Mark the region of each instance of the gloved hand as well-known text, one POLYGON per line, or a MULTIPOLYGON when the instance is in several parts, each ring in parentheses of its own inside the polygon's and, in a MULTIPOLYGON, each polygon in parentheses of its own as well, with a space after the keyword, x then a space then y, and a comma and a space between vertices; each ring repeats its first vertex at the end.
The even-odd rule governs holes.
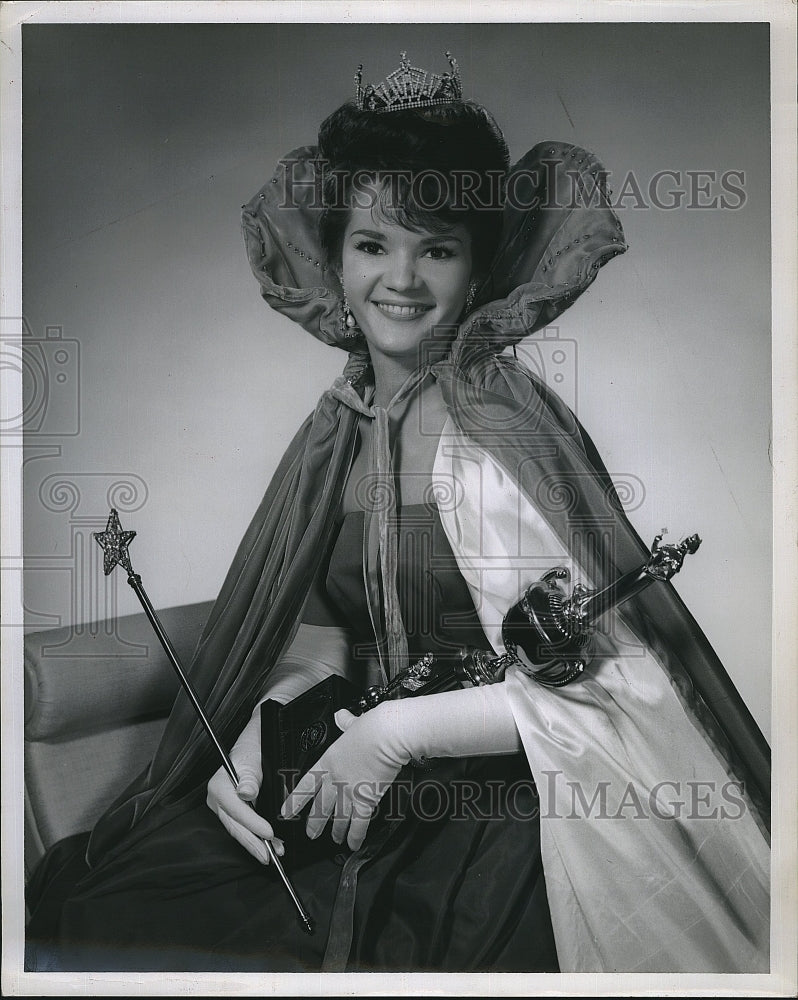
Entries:
POLYGON ((284 818, 296 816, 312 800, 306 827, 307 834, 312 840, 319 836, 332 815, 332 839, 340 845, 345 839, 352 850, 356 850, 365 838, 372 815, 381 798, 402 767, 409 759, 386 738, 385 722, 378 707, 358 718, 343 708, 336 713, 335 722, 344 732, 325 752, 311 770, 304 775, 284 802, 281 813, 284 818))
POLYGON ((313 768, 302 777, 283 805, 281 812, 286 819, 298 815, 308 802, 312 802, 306 826, 307 835, 315 840, 332 816, 332 838, 337 844, 346 840, 351 850, 357 850, 363 842, 377 804, 402 767, 412 759, 423 757, 457 757, 512 753, 521 749, 521 742, 503 683, 384 702, 357 718, 343 709, 336 713, 335 722, 344 732, 325 752, 313 768))
POLYGON ((270 841, 277 855, 282 856, 285 850, 283 842, 276 838, 272 826, 255 811, 252 805, 257 798, 262 780, 260 714, 256 711, 242 732, 230 753, 230 759, 239 777, 238 787, 234 786, 230 777, 223 767, 219 768, 208 782, 206 804, 217 816, 229 834, 243 846, 251 855, 264 864, 270 864, 270 855, 263 841, 270 841))
MULTIPOLYGON (((284 844, 274 834, 272 826, 255 812, 251 805, 256 801, 262 781, 260 702, 230 752, 230 757, 240 781, 236 788, 222 766, 208 782, 206 804, 217 816, 225 828, 251 855, 265 865, 271 860, 263 841, 270 840, 277 856, 284 854, 284 844)), ((273 668, 262 700, 269 698, 285 704, 333 672, 343 673, 348 663, 349 645, 345 630, 334 627, 302 624, 290 646, 273 668)))

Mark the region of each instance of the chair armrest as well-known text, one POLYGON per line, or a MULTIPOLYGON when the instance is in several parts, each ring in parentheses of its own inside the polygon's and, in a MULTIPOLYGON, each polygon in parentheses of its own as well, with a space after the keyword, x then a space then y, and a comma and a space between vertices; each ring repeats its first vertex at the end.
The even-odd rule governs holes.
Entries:
MULTIPOLYGON (((25 739, 29 741, 54 741, 67 739, 89 732, 124 725, 134 721, 168 714, 179 687, 179 681, 145 614, 141 613, 92 626, 46 630, 25 636, 25 739)), ((160 610, 158 615, 183 667, 188 667, 213 601, 160 610)))

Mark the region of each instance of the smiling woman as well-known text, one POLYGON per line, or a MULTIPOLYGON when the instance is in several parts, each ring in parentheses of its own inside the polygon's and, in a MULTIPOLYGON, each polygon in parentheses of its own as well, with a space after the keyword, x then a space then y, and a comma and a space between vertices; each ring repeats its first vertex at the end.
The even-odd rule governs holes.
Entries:
POLYGON ((346 303, 368 345, 372 364, 396 390, 410 373, 422 362, 422 346, 437 349, 427 355, 428 360, 439 359, 447 352, 458 321, 462 317, 472 277, 471 235, 465 225, 459 224, 448 233, 433 236, 413 232, 398 224, 384 223, 374 230, 373 210, 353 207, 343 243, 340 279, 346 295, 346 303))
MULTIPOLYGON (((413 68, 403 56, 399 69, 324 121, 317 146, 294 150, 242 210, 250 266, 269 305, 348 354, 346 367, 291 443, 235 557, 190 671, 241 780, 236 787, 219 768, 186 700, 178 698, 153 763, 87 834, 53 848, 30 884, 29 968, 309 971, 762 971, 768 967, 768 747, 701 629, 668 583, 636 593, 600 621, 590 669, 571 685, 549 688, 503 644, 503 617, 544 571, 560 566, 587 589, 604 588, 648 556, 587 433, 552 389, 505 351, 564 312, 626 246, 621 223, 607 200, 598 158, 572 143, 540 141, 511 168, 502 133, 485 109, 463 100, 457 63, 441 76, 413 68), (389 684, 430 653, 455 658, 465 646, 501 659, 507 669, 490 680, 387 701, 357 716, 344 709, 334 716, 340 733, 272 816, 250 809, 274 760, 262 758, 264 701, 286 704, 335 674, 362 690, 389 684), (267 842, 285 860, 317 930, 310 939, 299 930, 288 898, 261 878, 267 842), (304 836, 292 854, 276 831, 301 813, 304 836), (698 783, 703 794, 693 809, 674 809, 674 798, 698 783), (572 201, 574 173, 589 198, 572 201), (509 183, 523 198, 503 200, 509 183)), ((550 585, 552 615, 568 595, 550 585)))

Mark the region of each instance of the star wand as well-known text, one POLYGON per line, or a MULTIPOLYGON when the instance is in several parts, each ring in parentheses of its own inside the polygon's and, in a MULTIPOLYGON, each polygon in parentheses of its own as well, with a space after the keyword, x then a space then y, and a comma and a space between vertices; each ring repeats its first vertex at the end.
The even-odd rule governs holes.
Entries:
MULTIPOLYGON (((191 682, 181 665, 174 649, 143 587, 140 575, 134 572, 127 548, 137 532, 122 530, 117 511, 112 507, 105 531, 93 533, 95 539, 104 551, 103 563, 104 575, 109 575, 118 564, 128 572, 127 581, 136 594, 171 664, 175 670, 201 721, 221 757, 222 763, 233 784, 238 788, 239 778, 232 761, 220 742, 191 682)), ((272 862, 294 903, 304 927, 309 933, 313 932, 312 923, 270 842, 265 840, 265 846, 272 862)))

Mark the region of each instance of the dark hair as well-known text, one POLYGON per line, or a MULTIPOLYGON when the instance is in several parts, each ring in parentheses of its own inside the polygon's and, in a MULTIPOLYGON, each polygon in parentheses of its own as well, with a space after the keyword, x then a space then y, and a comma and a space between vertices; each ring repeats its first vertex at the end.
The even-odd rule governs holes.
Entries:
POLYGON ((505 177, 509 166, 509 152, 500 129, 483 107, 471 102, 458 102, 438 107, 378 113, 358 109, 354 103, 345 104, 330 115, 320 126, 318 151, 324 172, 322 216, 320 222, 321 240, 328 262, 339 262, 343 239, 353 199, 363 187, 371 187, 374 209, 388 219, 415 231, 441 232, 461 222, 470 232, 476 274, 486 271, 497 246, 501 232, 505 177))

